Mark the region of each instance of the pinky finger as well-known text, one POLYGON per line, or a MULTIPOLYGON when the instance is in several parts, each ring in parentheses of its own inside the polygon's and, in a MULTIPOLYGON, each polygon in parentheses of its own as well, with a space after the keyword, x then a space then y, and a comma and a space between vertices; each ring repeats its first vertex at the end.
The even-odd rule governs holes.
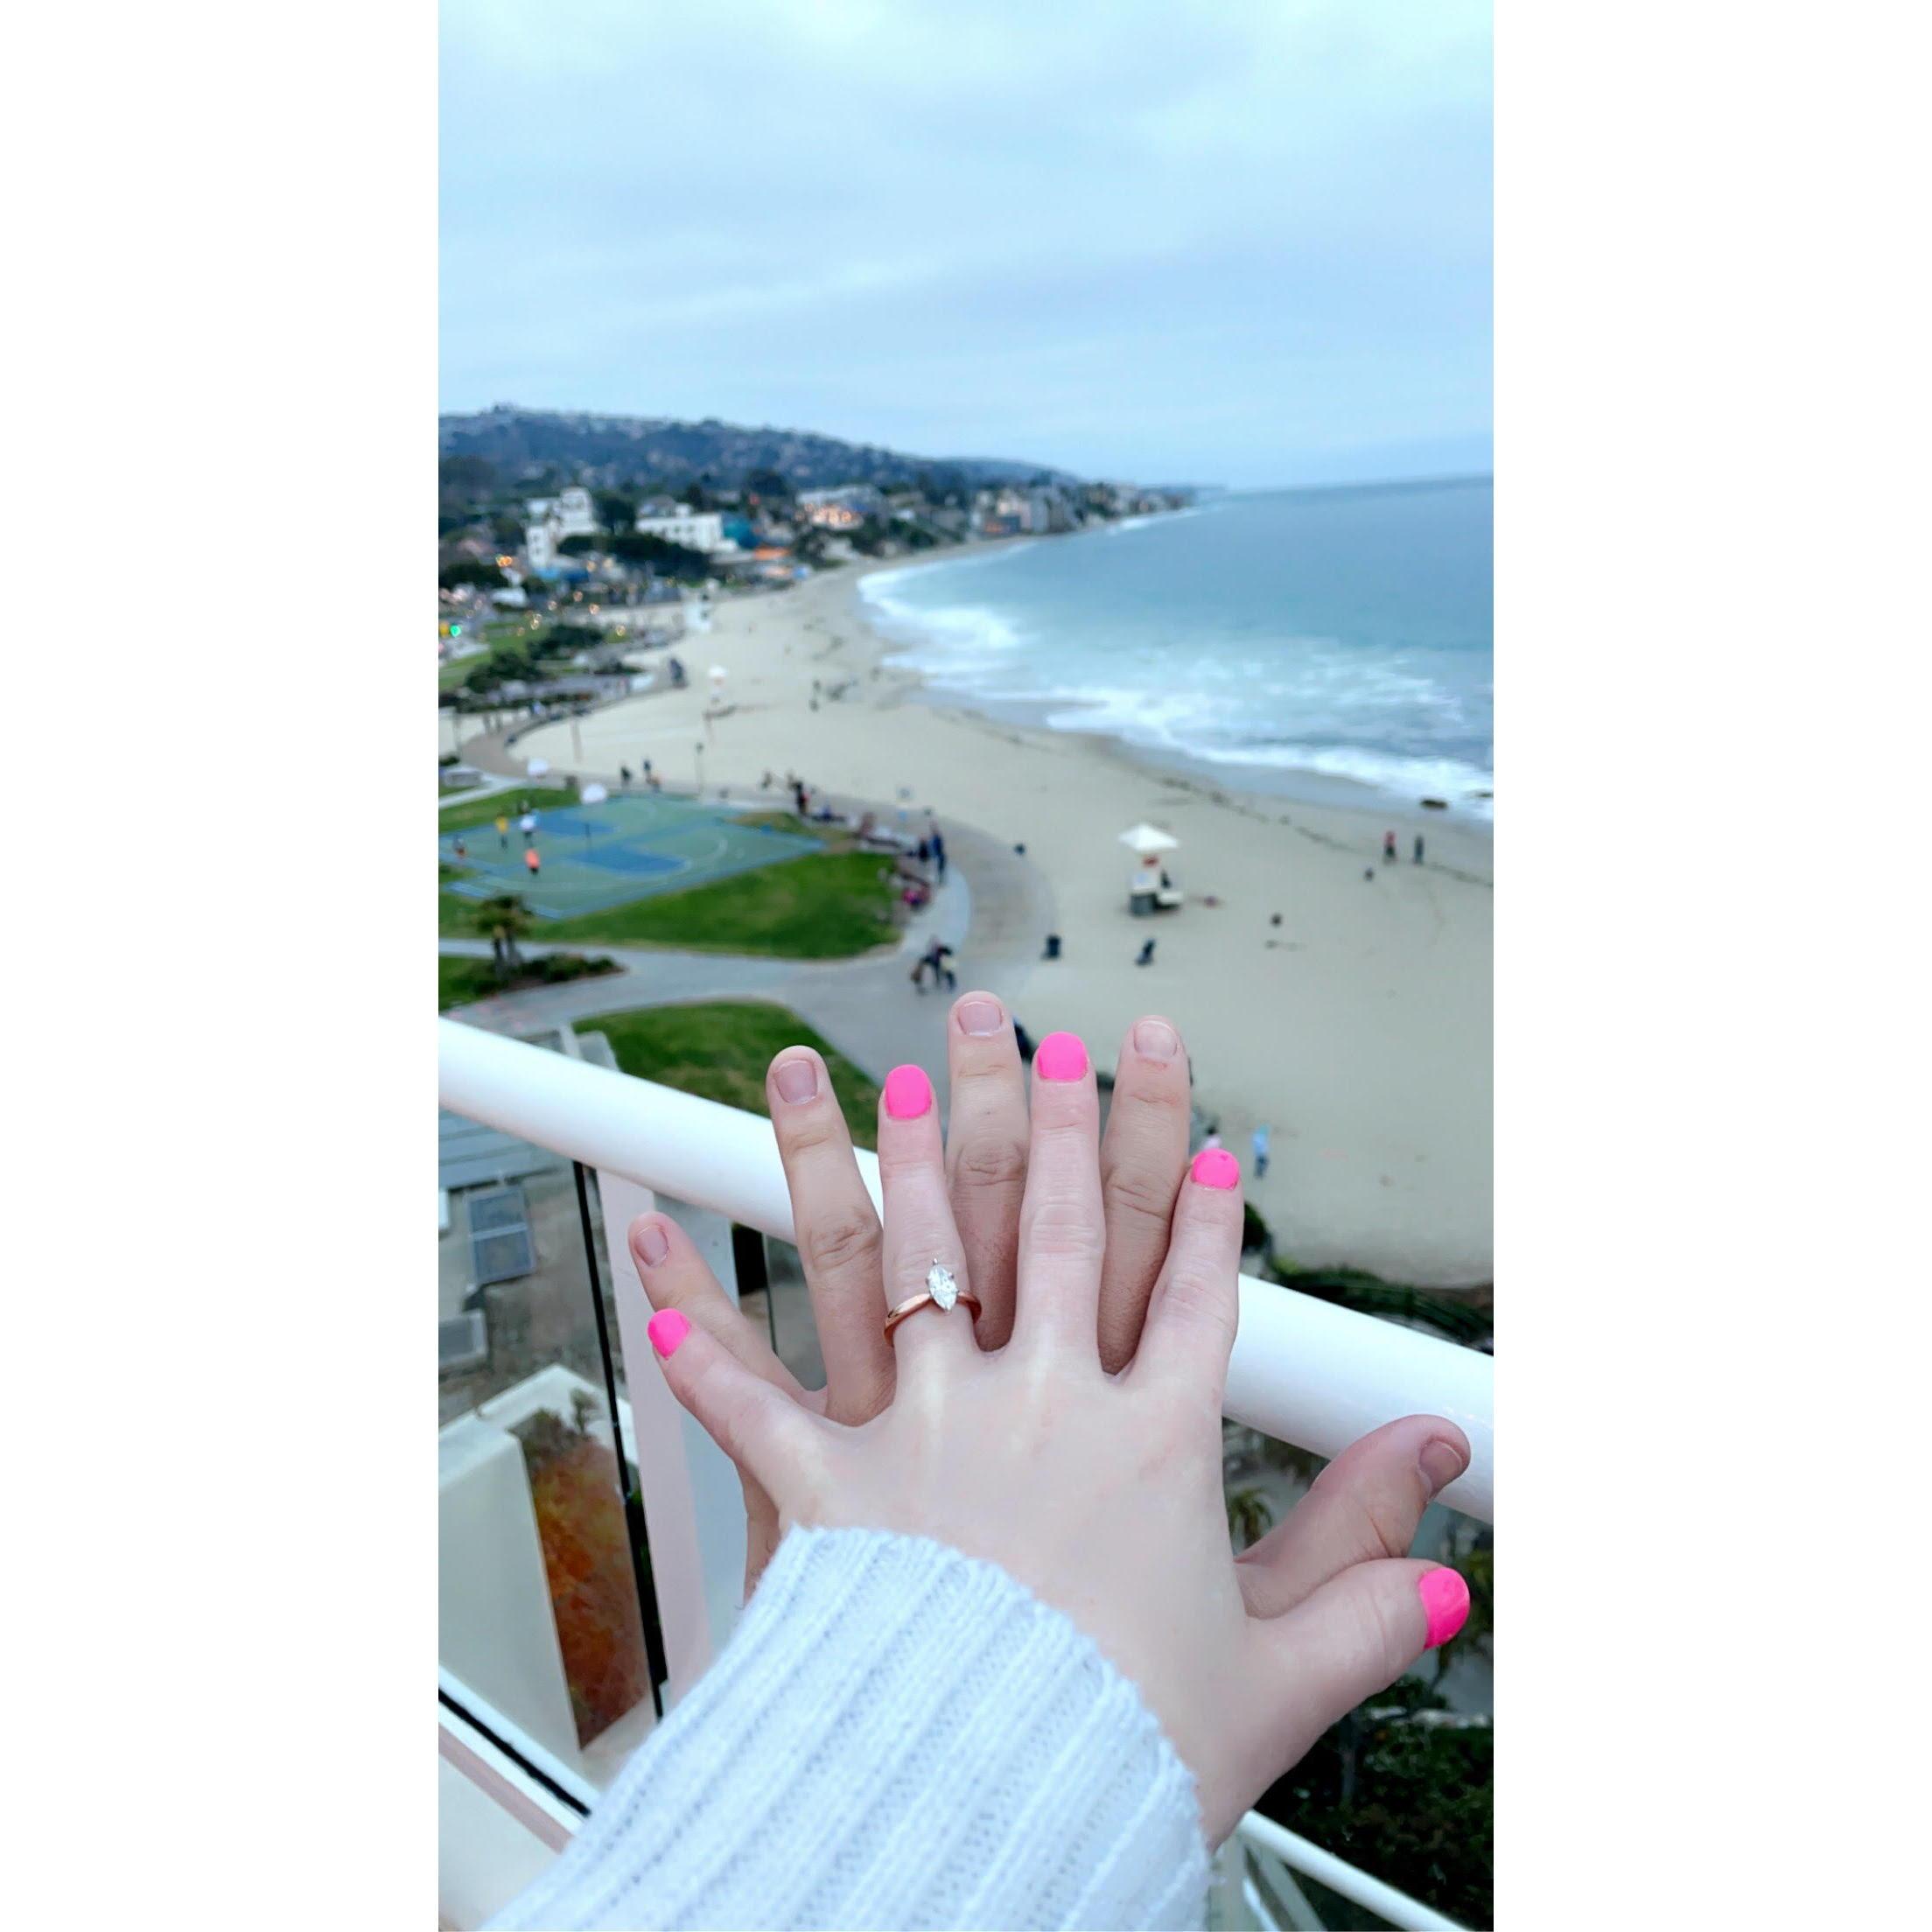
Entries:
POLYGON ((790 1397, 745 1366, 710 1333, 694 1326, 682 1312, 667 1307, 652 1316, 647 1330, 670 1390, 724 1453, 766 1489, 782 1516, 809 1488, 822 1448, 822 1424, 790 1397))

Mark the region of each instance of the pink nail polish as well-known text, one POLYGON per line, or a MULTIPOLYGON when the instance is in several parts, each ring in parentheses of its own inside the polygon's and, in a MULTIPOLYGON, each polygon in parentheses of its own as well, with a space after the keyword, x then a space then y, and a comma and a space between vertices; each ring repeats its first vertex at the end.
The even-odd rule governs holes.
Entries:
POLYGON ((1035 1054, 1035 1067, 1043 1079, 1056 1082, 1074 1082, 1085 1076, 1088 1063, 1084 1044, 1078 1036, 1071 1032, 1057 1032, 1049 1034, 1040 1041, 1035 1054))
POLYGON ((648 1325, 648 1334, 654 1348, 662 1358, 668 1358, 681 1344, 690 1332, 690 1324, 687 1317, 676 1309, 667 1309, 654 1314, 648 1325))
POLYGON ((1440 1567, 1428 1572, 1419 1579, 1418 1590, 1426 1616, 1426 1646, 1434 1648, 1455 1635, 1466 1621, 1471 1604, 1466 1581, 1452 1568, 1440 1567))
POLYGON ((929 1080, 920 1068, 908 1064, 896 1067, 888 1074, 884 1087, 884 1099, 886 1113, 892 1118, 904 1121, 924 1116, 932 1104, 933 1092, 929 1080))
POLYGON ((1195 1157, 1191 1168, 1192 1178, 1197 1184, 1220 1189, 1232 1189, 1240 1183, 1240 1169, 1236 1158, 1224 1148, 1204 1148, 1195 1157))

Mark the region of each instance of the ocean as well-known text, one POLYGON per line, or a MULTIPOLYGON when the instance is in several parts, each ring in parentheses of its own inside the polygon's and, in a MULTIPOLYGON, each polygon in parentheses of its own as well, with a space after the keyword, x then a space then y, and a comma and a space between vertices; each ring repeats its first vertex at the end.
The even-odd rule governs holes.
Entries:
POLYGON ((1492 484, 1473 480, 1226 494, 1186 511, 871 575, 859 584, 865 617, 895 645, 892 661, 918 669, 936 697, 1052 729, 1109 733, 1152 760, 1244 788, 1327 802, 1380 802, 1414 808, 1424 796, 1447 800, 1457 816, 1492 816, 1492 484))

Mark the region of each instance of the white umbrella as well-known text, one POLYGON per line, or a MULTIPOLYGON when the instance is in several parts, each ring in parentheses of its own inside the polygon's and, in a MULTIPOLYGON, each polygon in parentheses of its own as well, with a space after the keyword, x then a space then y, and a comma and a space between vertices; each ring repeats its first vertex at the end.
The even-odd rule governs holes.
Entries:
POLYGON ((1143 822, 1119 835, 1121 842, 1144 858, 1151 859, 1160 853, 1178 849, 1180 841, 1170 834, 1143 822))
POLYGON ((528 774, 534 779, 547 775, 551 768, 547 760, 539 756, 530 756, 526 760, 528 774))
POLYGON ((718 665, 713 665, 709 670, 709 678, 714 687, 722 688, 729 676, 725 668, 718 665))

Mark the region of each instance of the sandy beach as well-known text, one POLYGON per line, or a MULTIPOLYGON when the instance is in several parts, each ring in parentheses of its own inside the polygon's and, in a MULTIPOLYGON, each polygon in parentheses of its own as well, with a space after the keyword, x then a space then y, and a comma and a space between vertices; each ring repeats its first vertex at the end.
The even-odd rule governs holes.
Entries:
POLYGON ((1002 995, 1035 1037, 1059 1027, 1080 1032, 1104 1066, 1135 1016, 1158 1010, 1177 1021, 1192 1052, 1198 1101, 1250 1174, 1249 1194, 1287 1256, 1305 1264, 1348 1264, 1428 1286, 1482 1284, 1491 1278, 1491 841, 1488 830, 1416 809, 1395 813, 1364 790, 1361 809, 1300 803, 1154 768, 1098 737, 1019 727, 927 701, 914 675, 881 662, 892 648, 866 626, 849 565, 787 592, 718 602, 709 631, 680 647, 692 687, 626 701, 578 721, 582 760, 572 757, 570 724, 549 725, 520 738, 516 752, 606 774, 649 757, 669 784, 691 784, 702 741, 705 789, 751 796, 766 771, 895 808, 905 788, 915 832, 928 810, 1025 849, 1049 889, 1064 958, 1039 962, 1037 943, 976 962, 970 934, 956 963, 962 989, 983 984, 1002 995), (1117 835, 1145 819, 1181 841, 1169 866, 1188 904, 1152 920, 1130 917, 1125 890, 1133 863, 1117 835), (732 712, 705 730, 708 669, 724 666, 732 712), (1273 1125, 1273 1158, 1264 1180, 1252 1180, 1249 1135, 1263 1121, 1273 1125), (811 688, 850 679, 844 696, 811 710, 811 688), (1398 830, 1400 862, 1379 862, 1383 831, 1398 830), (1426 833, 1428 864, 1409 863, 1413 830, 1426 833), (1133 964, 1145 938, 1158 941, 1152 966, 1133 964))

